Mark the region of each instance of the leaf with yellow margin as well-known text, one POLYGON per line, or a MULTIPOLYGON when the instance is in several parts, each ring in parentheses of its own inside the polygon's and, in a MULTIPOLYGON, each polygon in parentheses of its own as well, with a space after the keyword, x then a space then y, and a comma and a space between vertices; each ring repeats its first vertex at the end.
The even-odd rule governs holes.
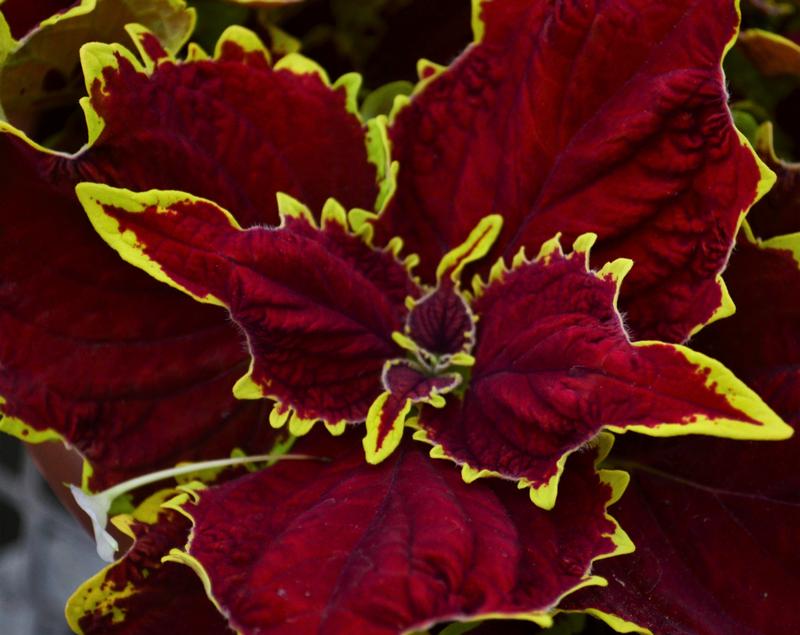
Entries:
POLYGON ((367 433, 363 441, 368 463, 379 463, 392 453, 401 441, 405 422, 409 417, 412 407, 417 404, 428 403, 438 408, 445 405, 444 395, 451 392, 461 384, 462 376, 456 373, 428 374, 416 364, 403 360, 394 360, 386 363, 382 375, 382 382, 385 390, 372 404, 367 414, 366 421, 367 433))
POLYGON ((86 486, 94 491, 177 462, 226 456, 237 447, 254 454, 269 449, 274 432, 266 425, 269 403, 237 401, 231 393, 235 383, 248 369, 248 353, 240 334, 221 307, 200 305, 167 288, 119 260, 93 231, 72 191, 76 182, 87 178, 142 190, 164 183, 206 195, 229 206, 244 225, 278 225, 278 192, 302 194, 318 216, 328 194, 335 193, 350 205, 372 209, 380 190, 379 172, 389 169, 384 132, 377 123, 365 127, 354 109, 355 76, 331 83, 323 72, 296 56, 279 67, 271 65, 267 49, 252 32, 237 27, 223 33, 213 57, 190 51, 188 60, 177 60, 148 29, 134 25, 128 29, 141 57, 117 44, 87 44, 81 51, 90 98, 84 101, 90 145, 72 156, 45 151, 9 125, 0 125, 0 163, 15 168, 0 171, 0 190, 4 200, 0 217, 0 395, 4 429, 27 440, 62 437, 92 464, 86 486))
POLYGON ((0 104, 7 120, 39 141, 44 141, 47 136, 62 131, 52 123, 54 117, 66 123, 64 112, 71 113, 78 112, 78 100, 85 93, 80 71, 79 48, 90 41, 119 42, 127 39, 125 25, 129 23, 140 23, 150 29, 169 51, 176 52, 184 45, 194 28, 195 12, 182 0, 82 0, 78 3, 62 3, 62 12, 49 16, 37 16, 45 19, 30 33, 24 34, 16 31, 20 40, 13 43, 0 71, 0 104))
POLYGON ((473 0, 474 44, 444 70, 423 64, 420 84, 410 99, 398 99, 389 123, 393 153, 400 165, 396 194, 375 224, 376 245, 398 235, 421 256, 420 278, 430 284, 441 256, 464 240, 479 219, 488 213, 502 213, 505 224, 488 260, 471 267, 470 273, 488 274, 490 264, 502 256, 508 260, 522 247, 533 250, 560 230, 569 242, 588 231, 597 233, 599 258, 607 262, 624 256, 637 262, 619 302, 634 336, 680 343, 715 316, 725 297, 719 279, 744 214, 775 180, 733 125, 727 106, 727 92, 719 64, 738 35, 739 13, 732 0, 698 0, 599 2, 532 2, 528 0, 473 0))
POLYGON ((451 459, 462 466, 465 481, 493 475, 517 481, 520 487, 529 487, 533 502, 546 509, 555 505, 559 477, 567 457, 595 437, 603 428, 620 433, 630 431, 657 436, 702 434, 740 439, 784 440, 793 432, 758 396, 718 362, 682 346, 655 342, 631 342, 615 305, 623 275, 630 269, 630 261, 618 260, 596 271, 589 270, 588 253, 595 236, 586 234, 576 240, 573 253, 564 256, 557 241, 546 243, 532 262, 521 251, 509 270, 501 260, 491 269, 490 281, 476 283, 476 296, 470 307, 479 319, 469 385, 461 399, 451 399, 441 410, 424 406, 420 411, 417 438, 434 445, 433 457, 451 459))
POLYGON ((331 199, 324 207, 321 226, 317 226, 310 210, 287 196, 279 199, 283 218, 280 228, 254 227, 244 231, 229 213, 210 202, 176 191, 151 191, 140 194, 89 183, 78 185, 77 192, 97 232, 125 259, 151 275, 203 302, 225 306, 246 336, 252 359, 251 369, 234 390, 239 397, 269 397, 294 410, 295 434, 304 434, 316 419, 331 424, 363 421, 372 402, 380 395, 380 375, 385 361, 397 357, 400 351, 390 335, 399 329, 406 314, 405 297, 420 295, 404 264, 392 252, 375 250, 350 230, 344 209, 331 199))
POLYGON ((160 506, 178 493, 174 490, 164 490, 148 498, 128 517, 117 517, 116 522, 135 542, 121 559, 105 568, 78 588, 69 600, 66 609, 67 621, 74 632, 83 635, 152 635, 156 633, 191 633, 195 635, 232 635, 226 621, 206 595, 202 582, 189 567, 173 562, 161 562, 171 549, 185 547, 191 526, 187 519, 176 511, 160 506))
POLYGON ((282 463, 260 473, 200 492, 195 502, 184 503, 183 511, 193 519, 192 540, 184 553, 173 552, 173 559, 191 564, 207 582, 211 595, 239 632, 275 635, 315 632, 337 635, 360 633, 386 635, 427 629, 439 622, 484 619, 518 619, 549 627, 551 611, 561 597, 578 588, 606 583, 589 572, 593 561, 632 550, 632 544, 606 510, 624 491, 625 474, 595 470, 594 463, 608 448, 608 444, 573 456, 566 469, 563 486, 567 502, 546 513, 530 504, 528 497, 511 484, 498 480, 466 485, 451 464, 430 461, 419 446, 407 440, 381 466, 368 466, 351 434, 335 439, 322 434, 297 441, 297 451, 328 457, 330 461, 304 464, 301 470, 282 463), (248 580, 247 593, 242 593, 242 580, 248 580))
POLYGON ((650 439, 631 435, 618 441, 607 464, 630 473, 631 485, 613 512, 637 546, 636 553, 598 563, 593 572, 606 578, 610 585, 600 590, 584 589, 565 599, 561 608, 586 611, 605 621, 620 632, 654 633, 668 635, 716 635, 723 632, 751 635, 782 635, 800 630, 800 617, 792 605, 799 592, 797 537, 800 532, 800 480, 792 467, 800 460, 800 435, 786 441, 771 444, 707 438, 650 439))

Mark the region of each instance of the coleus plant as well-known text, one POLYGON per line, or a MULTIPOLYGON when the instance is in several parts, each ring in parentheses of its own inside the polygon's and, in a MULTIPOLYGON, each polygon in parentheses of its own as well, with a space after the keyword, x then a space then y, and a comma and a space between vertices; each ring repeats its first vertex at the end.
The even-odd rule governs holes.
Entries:
POLYGON ((146 25, 127 26, 140 57, 119 43, 81 47, 88 142, 74 155, 47 149, 10 124, 2 126, 4 216, 0 236, 0 427, 28 441, 65 440, 87 459, 80 503, 102 520, 113 496, 180 462, 200 461, 176 474, 240 452, 276 457, 290 445, 309 460, 277 462, 251 473, 228 471, 141 497, 115 523, 135 541, 126 554, 76 591, 66 611, 72 629, 84 633, 397 633, 431 629, 443 622, 522 620, 547 629, 559 613, 590 613, 624 633, 786 633, 798 622, 788 610, 799 580, 777 563, 795 561, 796 491, 786 467, 798 453, 791 430, 797 419, 797 306, 773 300, 799 284, 795 236, 759 240, 746 224, 727 275, 739 313, 721 277, 745 214, 776 179, 732 125, 720 63, 739 30, 737 5, 726 0, 604 3, 474 0, 474 42, 447 68, 423 61, 414 94, 396 99, 391 114, 364 120, 358 112, 359 77, 349 73, 332 84, 322 67, 296 53, 279 56, 245 28, 225 30, 211 56, 192 42, 181 59, 146 25), (781 328, 763 328, 768 314, 781 328))

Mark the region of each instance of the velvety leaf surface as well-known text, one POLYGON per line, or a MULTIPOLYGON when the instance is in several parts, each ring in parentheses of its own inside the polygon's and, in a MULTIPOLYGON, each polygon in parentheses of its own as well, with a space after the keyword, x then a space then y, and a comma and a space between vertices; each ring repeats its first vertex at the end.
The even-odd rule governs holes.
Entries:
MULTIPOLYGON (((66 609, 67 618, 74 631, 83 635, 150 635, 170 633, 200 635, 231 635, 232 631, 206 594, 201 581, 190 568, 176 562, 162 562, 162 558, 170 553, 171 549, 185 547, 191 525, 187 519, 178 513, 167 509, 157 510, 139 508, 132 517, 129 529, 136 541, 121 560, 111 565, 86 582, 75 592, 66 609)), ((153 506, 152 498, 144 505, 153 506)))
MULTIPOLYGON (((189 36, 194 24, 194 15, 182 0, 83 0, 78 2, 23 0, 0 4, 0 11, 10 12, 12 33, 20 37, 21 31, 44 19, 46 23, 25 37, 23 41, 13 44, 0 74, 0 104, 8 120, 41 141, 59 132, 71 117, 78 119, 77 101, 84 93, 79 57, 79 48, 88 41, 119 42, 127 40, 125 24, 140 23, 148 28, 173 52, 177 51, 189 36), (63 12, 52 17, 57 10, 63 12)), ((53 144, 60 145, 58 138, 53 138, 53 144)))
POLYGON ((599 253, 603 261, 625 255, 638 263, 620 301, 635 335, 679 342, 714 315, 723 298, 716 277, 725 264, 741 213, 752 204, 760 190, 759 166, 731 123, 720 65, 723 50, 736 34, 739 17, 731 0, 706 0, 597 2, 507 0, 480 3, 479 41, 442 74, 427 66, 422 89, 395 117, 390 134, 400 167, 397 196, 377 224, 380 240, 399 234, 422 256, 421 274, 429 278, 441 255, 464 239, 479 218, 488 213, 501 213, 506 221, 492 254, 511 256, 522 246, 535 247, 561 230, 569 241, 588 230, 600 234, 599 253))
POLYGON ((441 392, 448 388, 452 388, 454 383, 452 376, 427 376, 415 368, 412 364, 404 362, 397 362, 390 365, 384 372, 383 381, 387 391, 395 395, 402 396, 417 401, 421 400, 436 392, 441 392))
POLYGON ((231 393, 234 382, 247 368, 247 356, 238 333, 222 309, 198 305, 121 262, 96 235, 76 200, 47 185, 40 175, 48 169, 49 162, 9 134, 0 135, 0 187, 4 201, 0 209, 0 399, 3 428, 31 441, 55 431, 77 448, 95 468, 90 485, 97 490, 140 473, 170 466, 181 460, 225 457, 238 445, 253 450, 269 448, 262 406, 235 400, 231 393))
MULTIPOLYGON (((140 473, 169 466, 179 460, 225 457, 238 444, 255 451, 267 449, 260 437, 267 434, 262 405, 240 403, 230 394, 235 381, 248 369, 242 339, 224 311, 199 305, 123 264, 95 234, 72 193, 75 180, 87 175, 141 190, 166 181, 237 204, 243 221, 265 224, 277 222, 275 192, 298 190, 317 201, 330 189, 346 196, 357 179, 357 160, 352 160, 341 189, 332 185, 326 168, 318 183, 324 190, 313 190, 315 160, 325 164, 330 156, 346 156, 348 147, 359 154, 373 184, 364 204, 375 198, 375 170, 367 163, 364 135, 358 120, 346 112, 344 89, 332 91, 318 75, 270 70, 261 53, 236 43, 236 35, 258 48, 237 31, 221 45, 223 59, 176 64, 164 58, 149 78, 123 49, 96 45, 85 48, 89 75, 94 89, 93 108, 106 119, 95 145, 74 159, 43 154, 8 133, 0 137, 2 212, 0 247, 0 408, 6 416, 3 427, 29 440, 60 434, 95 466, 91 486, 97 490, 140 473), (272 121, 277 112, 295 134, 304 129, 287 111, 302 119, 301 113, 324 112, 329 155, 321 138, 314 144, 294 144, 288 136, 255 125, 254 120, 272 121), (253 169, 220 168, 216 161, 240 161, 251 156, 253 169), (282 162, 291 157, 299 171, 294 175, 282 162), (270 94, 287 112, 260 96, 270 94), (262 171, 277 162, 283 167, 262 171)), ((159 52, 150 39, 142 47, 159 52)), ((321 125, 314 114, 307 126, 321 125)))
POLYGON ((237 388, 237 395, 252 398, 268 396, 293 409, 301 419, 321 419, 329 423, 363 421, 368 409, 381 390, 380 377, 384 362, 400 354, 390 335, 401 327, 405 313, 404 298, 418 293, 405 268, 390 252, 376 251, 347 229, 343 210, 332 204, 325 207, 322 229, 314 229, 309 216, 286 217, 280 229, 253 228, 243 231, 224 210, 209 202, 176 192, 151 192, 140 195, 84 183, 78 192, 98 232, 127 260, 203 301, 224 304, 247 336, 254 363, 246 381, 237 388), (338 208, 343 226, 327 212, 338 208))
POLYGON ((603 513, 613 488, 600 482, 592 466, 594 452, 581 453, 571 462, 564 484, 570 502, 546 514, 531 504, 527 496, 511 484, 495 481, 467 486, 449 463, 430 460, 417 444, 407 443, 378 467, 365 465, 361 451, 347 439, 325 439, 321 447, 298 445, 304 451, 331 457, 330 462, 280 463, 270 469, 202 493, 198 505, 185 508, 196 521, 189 553, 210 578, 213 597, 229 615, 232 626, 246 635, 257 633, 391 634, 424 627, 432 623, 488 614, 527 614, 529 620, 552 605, 562 593, 584 581, 591 558, 613 552, 614 523, 603 513))
POLYGON ((302 201, 318 215, 327 197, 334 197, 347 207, 373 208, 378 192, 376 168, 368 160, 365 131, 358 117, 348 111, 348 85, 342 84, 333 90, 304 58, 288 57, 271 68, 264 50, 251 32, 238 29, 228 32, 219 46, 219 59, 176 64, 166 58, 148 75, 124 49, 96 46, 85 53, 93 107, 105 123, 97 143, 76 158, 76 179, 146 189, 177 189, 211 199, 232 212, 243 225, 278 223, 276 192, 284 192, 302 201), (131 160, 145 155, 149 160, 131 160))
POLYGON ((398 445, 402 437, 404 423, 410 414, 413 405, 424 402, 440 407, 445 403, 443 395, 452 391, 460 385, 462 378, 458 373, 448 373, 433 375, 425 372, 416 364, 402 360, 393 360, 384 367, 382 379, 385 390, 371 406, 366 418, 367 434, 364 443, 367 459, 370 463, 377 463, 391 453, 398 445))
POLYGON ((779 414, 787 421, 795 425, 800 424, 800 342, 797 337, 800 323, 800 235, 778 238, 759 244, 747 238, 746 234, 739 239, 725 277, 737 307, 736 313, 731 317, 709 326, 692 341, 693 347, 712 355, 724 363, 753 388, 779 414))
POLYGON ((590 608, 615 615, 663 635, 717 635, 724 632, 745 635, 783 635, 800 631, 800 618, 794 607, 800 584, 797 538, 800 528, 800 483, 792 467, 800 460, 800 443, 797 435, 788 441, 754 443, 694 438, 668 440, 620 439, 611 462, 629 471, 633 483, 613 512, 638 548, 634 554, 599 563, 595 572, 608 578, 610 585, 599 592, 586 589, 565 600, 564 608, 590 608))
POLYGON ((530 484, 536 504, 551 505, 555 499, 558 471, 566 454, 581 446, 606 426, 616 431, 632 430, 656 436, 697 433, 738 438, 785 438, 791 432, 758 397, 718 363, 683 347, 655 342, 630 343, 614 304, 619 283, 629 263, 618 261, 596 273, 588 271, 587 245, 576 243, 577 252, 565 257, 558 248, 532 262, 519 260, 513 270, 497 269, 489 286, 481 290, 472 307, 479 318, 472 376, 463 400, 450 399, 442 410, 424 407, 419 417, 425 438, 465 468, 465 478, 473 479, 486 471, 530 484))
MULTIPOLYGON (((590 607, 616 615, 666 635, 715 635, 722 632, 749 635, 782 635, 800 630, 800 620, 793 604, 800 590, 796 538, 800 533, 800 482, 793 467, 800 459, 800 437, 796 434, 786 442, 750 443, 695 438, 682 440, 620 440, 609 462, 630 471, 633 483, 615 512, 637 546, 636 554, 598 565, 598 572, 607 576, 612 584, 601 593, 581 592, 566 602, 567 606, 590 607)), ((800 421, 800 352, 796 331, 800 320, 800 267, 790 251, 761 246, 747 239, 747 231, 738 243, 725 277, 738 309, 734 316, 709 326, 693 340, 693 346, 717 356, 753 387, 781 415, 796 428, 800 421)))
POLYGON ((473 318, 465 301, 456 291, 450 279, 445 281, 416 304, 409 314, 407 322, 407 334, 415 343, 436 356, 452 355, 469 349, 473 345, 475 328, 473 318))

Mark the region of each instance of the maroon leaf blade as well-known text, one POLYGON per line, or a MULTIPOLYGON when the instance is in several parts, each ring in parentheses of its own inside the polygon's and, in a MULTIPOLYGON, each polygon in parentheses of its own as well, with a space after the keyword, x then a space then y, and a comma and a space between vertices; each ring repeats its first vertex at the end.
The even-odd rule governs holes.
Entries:
POLYGON ((407 321, 406 336, 425 351, 439 358, 443 357, 446 359, 458 353, 468 353, 474 343, 475 323, 469 307, 450 279, 446 279, 435 289, 417 302, 411 310, 407 321))
POLYGON ((427 403, 435 407, 442 407, 446 404, 442 395, 450 392, 459 386, 462 380, 461 376, 456 373, 447 373, 436 375, 427 374, 414 364, 405 360, 393 360, 384 366, 382 381, 385 391, 371 405, 366 418, 367 433, 363 441, 367 461, 371 463, 379 463, 394 451, 402 439, 404 425, 414 404, 427 403))
POLYGON ((10 134, 0 135, 0 160, 5 167, 0 177, 4 203, 0 212, 0 366, 0 427, 29 442, 61 437, 81 452, 92 468, 89 484, 96 491, 139 474, 171 466, 179 461, 224 458, 237 446, 253 453, 270 449, 272 433, 259 424, 266 415, 263 405, 236 401, 230 391, 248 365, 239 334, 220 308, 200 306, 123 264, 98 238, 76 200, 52 187, 40 176, 53 162, 10 134))
POLYGON ((395 115, 391 130, 394 155, 400 163, 397 194, 376 224, 379 240, 401 235, 422 257, 421 275, 430 279, 440 256, 463 239, 479 219, 488 213, 502 213, 506 222, 492 255, 511 257, 521 246, 534 247, 561 230, 569 241, 588 230, 598 233, 601 259, 631 258, 638 264, 620 301, 636 336, 680 342, 719 313, 725 297, 717 276, 725 265, 741 216, 768 187, 771 181, 731 122, 720 64, 723 52, 735 37, 739 23, 735 3, 727 0, 656 3, 645 0, 610 3, 532 3, 525 0, 475 2, 477 42, 444 73, 426 66, 418 93, 395 115))
POLYGON ((563 608, 590 610, 613 625, 622 620, 664 635, 716 635, 721 632, 748 635, 782 635, 800 630, 800 619, 792 606, 800 588, 796 540, 800 527, 800 484, 792 467, 800 458, 800 445, 797 434, 790 440, 773 444, 736 442, 720 439, 620 439, 610 463, 631 473, 631 486, 613 512, 637 546, 636 553, 597 564, 596 572, 609 580, 609 586, 597 592, 585 589, 564 600, 563 608))
POLYGON ((631 263, 619 259, 596 272, 588 270, 588 252, 594 237, 587 234, 576 241, 574 253, 564 256, 557 239, 545 244, 536 260, 528 261, 521 252, 510 271, 498 260, 487 286, 478 283, 472 307, 479 318, 470 384, 461 401, 451 399, 443 409, 422 408, 416 438, 434 444, 434 456, 450 458, 462 465, 464 478, 470 481, 488 474, 516 480, 529 487, 535 503, 549 509, 556 500, 559 474, 568 455, 606 428, 616 432, 634 431, 659 437, 695 433, 746 439, 785 439, 792 430, 753 392, 718 362, 681 346, 648 341, 630 343, 615 304, 621 280, 631 263))
POLYGON ((207 596, 201 581, 190 568, 178 563, 161 561, 173 549, 182 549, 187 542, 191 526, 187 519, 175 511, 159 507, 165 498, 175 497, 176 491, 167 490, 147 499, 125 521, 126 531, 135 542, 122 559, 107 567, 80 586, 69 600, 66 610, 67 619, 74 632, 84 635, 151 635, 155 633, 192 633, 198 635, 232 635, 225 620, 207 596))
POLYGON ((737 306, 737 311, 733 316, 712 325, 693 340, 692 346, 719 359, 745 381, 784 419, 796 426, 800 421, 800 343, 797 336, 797 328, 800 321, 800 234, 775 237, 766 241, 755 240, 749 226, 745 225, 725 277, 737 306))
MULTIPOLYGON (((610 462, 631 472, 632 486, 615 512, 638 546, 637 553, 614 562, 602 563, 597 568, 611 583, 602 593, 580 592, 566 601, 566 606, 601 612, 606 620, 623 619, 666 635, 708 635, 732 631, 746 635, 780 635, 800 629, 800 622, 792 600, 800 590, 796 537, 800 532, 800 483, 792 467, 800 460, 800 441, 796 433, 791 439, 771 445, 695 438, 653 441, 621 439, 610 462)), ((796 429, 800 421, 800 350, 797 339, 797 325, 800 321, 800 235, 757 241, 746 224, 724 276, 738 308, 733 316, 709 326, 694 339, 692 345, 724 361, 796 429)))
POLYGON ((362 238, 350 232, 344 210, 332 200, 324 208, 321 228, 316 227, 310 212, 291 199, 283 198, 284 223, 278 229, 253 228, 243 231, 230 214, 210 202, 178 192, 151 191, 140 195, 99 185, 81 184, 77 192, 99 234, 126 260, 201 301, 225 306, 247 336, 252 358, 251 369, 233 390, 239 397, 253 399, 268 397, 279 401, 282 412, 291 407, 294 419, 311 422, 319 419, 330 425, 364 420, 370 405, 381 391, 380 378, 384 362, 400 353, 390 336, 401 327, 405 312, 404 298, 419 294, 404 265, 389 251, 374 251, 362 238))
POLYGON ((332 86, 323 70, 299 55, 288 55, 272 66, 268 51, 252 32, 233 27, 221 36, 213 61, 198 56, 180 64, 164 52, 147 54, 155 39, 145 31, 133 31, 146 63, 141 65, 125 47, 94 44, 84 48, 82 53, 91 106, 88 117, 92 146, 78 156, 74 166, 75 180, 135 186, 139 189, 176 189, 211 199, 232 212, 243 225, 279 223, 276 193, 281 192, 300 199, 318 215, 328 197, 333 197, 349 208, 374 209, 379 192, 378 180, 386 166, 378 129, 366 130, 354 109, 359 77, 347 74, 332 86), (152 161, 130 161, 131 156, 152 156, 152 161), (308 142, 298 144, 298 134, 308 142))
POLYGON ((377 192, 375 159, 381 136, 374 130, 367 134, 357 117, 348 110, 354 83, 329 86, 324 76, 295 56, 280 68, 269 66, 266 52, 252 34, 235 28, 222 36, 216 58, 206 58, 190 46, 190 61, 179 62, 168 56, 147 30, 131 28, 146 63, 142 64, 120 45, 86 45, 83 60, 91 97, 86 104, 91 145, 75 157, 49 154, 6 125, 0 138, 0 159, 6 167, 0 186, 4 198, 0 252, 0 407, 3 428, 29 441, 61 437, 81 452, 93 469, 89 485, 98 490, 141 473, 172 466, 177 461, 222 458, 239 445, 251 453, 269 450, 271 433, 263 426, 264 404, 236 402, 230 389, 248 366, 240 335, 222 310, 200 306, 120 262, 91 229, 71 190, 84 175, 137 189, 178 184, 229 203, 249 224, 277 223, 275 194, 282 191, 299 191, 322 201, 322 190, 314 190, 313 181, 355 204, 371 205, 377 192), (280 119, 294 134, 315 134, 315 144, 296 144, 285 127, 275 126, 276 100, 292 115, 280 119), (326 168, 331 156, 349 158, 348 169, 326 168), (284 155, 298 170, 268 169, 284 155), (320 135, 316 111, 324 113, 326 135, 320 135))
POLYGON ((570 588, 597 581, 587 576, 590 560, 631 548, 604 508, 625 486, 619 473, 594 474, 594 451, 576 455, 565 480, 571 503, 546 513, 532 506, 526 496, 510 484, 497 481, 468 486, 447 462, 432 462, 413 444, 406 444, 378 468, 365 464, 359 448, 343 440, 326 439, 319 450, 305 444, 301 450, 330 457, 331 461, 305 464, 300 469, 284 464, 202 493, 197 504, 184 507, 194 520, 193 538, 184 559, 209 579, 213 597, 242 634, 315 632, 388 634, 424 628, 440 621, 512 616, 547 625, 547 612, 570 588), (233 515, 240 520, 233 529, 219 533, 233 515), (240 592, 246 579, 247 593, 240 592))

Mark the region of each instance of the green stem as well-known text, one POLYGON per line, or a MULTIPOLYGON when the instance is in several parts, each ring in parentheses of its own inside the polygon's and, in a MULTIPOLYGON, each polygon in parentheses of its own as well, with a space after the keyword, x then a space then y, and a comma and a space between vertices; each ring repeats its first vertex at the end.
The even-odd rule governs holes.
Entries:
POLYGON ((267 454, 258 455, 225 459, 221 459, 198 462, 161 470, 143 475, 120 483, 100 493, 112 500, 134 489, 162 480, 198 471, 217 468, 221 468, 252 463, 276 460, 311 460, 321 458, 308 455, 301 455, 287 454, 283 455, 267 454))

